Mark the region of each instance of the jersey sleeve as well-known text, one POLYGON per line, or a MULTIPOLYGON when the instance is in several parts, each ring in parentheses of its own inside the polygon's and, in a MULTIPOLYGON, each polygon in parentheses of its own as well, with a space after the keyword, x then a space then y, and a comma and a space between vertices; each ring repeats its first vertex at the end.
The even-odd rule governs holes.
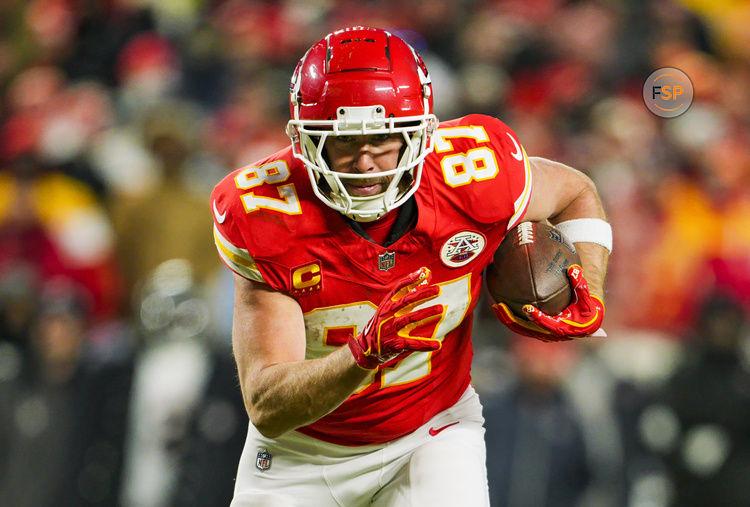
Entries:
POLYGON ((232 209, 231 194, 223 189, 226 185, 226 179, 216 186, 211 195, 211 208, 213 220, 213 236, 220 260, 231 270, 237 274, 252 281, 267 284, 265 279, 255 260, 247 247, 232 209))
POLYGON ((221 261, 230 269, 239 275, 250 280, 261 283, 266 283, 255 261, 247 249, 237 246, 233 241, 229 239, 233 235, 214 221, 213 231, 214 241, 221 261))
POLYGON ((501 158, 508 190, 513 203, 513 213, 508 221, 507 230, 509 230, 517 225, 525 214, 529 204, 532 190, 532 175, 529 161, 526 152, 515 134, 509 127, 498 120, 502 127, 498 133, 500 142, 498 151, 501 158))

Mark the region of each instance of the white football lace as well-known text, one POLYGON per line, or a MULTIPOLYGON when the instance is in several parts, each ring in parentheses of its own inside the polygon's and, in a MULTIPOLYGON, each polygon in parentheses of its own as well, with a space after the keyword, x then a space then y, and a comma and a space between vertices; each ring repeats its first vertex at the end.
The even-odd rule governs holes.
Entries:
POLYGON ((518 245, 522 245, 532 243, 534 242, 533 227, 531 222, 524 222, 519 224, 517 228, 518 240, 518 245))

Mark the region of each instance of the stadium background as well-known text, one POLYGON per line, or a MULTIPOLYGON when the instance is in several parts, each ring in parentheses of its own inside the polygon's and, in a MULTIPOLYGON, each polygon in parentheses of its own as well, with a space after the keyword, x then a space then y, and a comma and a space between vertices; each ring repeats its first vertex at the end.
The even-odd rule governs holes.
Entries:
POLYGON ((213 251, 208 195, 213 184, 229 171, 285 146, 288 81, 298 57, 329 30, 358 23, 386 28, 408 40, 423 56, 433 77, 437 116, 446 119, 473 112, 497 115, 517 132, 528 153, 563 161, 588 173, 597 183, 616 235, 607 288, 607 339, 552 346, 509 335, 481 304, 476 323, 474 381, 484 400, 488 430, 488 459, 493 505, 741 505, 750 502, 750 378, 747 318, 750 296, 750 3, 738 0, 529 0, 307 1, 193 0, 5 0, 0 6, 0 496, 11 505, 227 505, 245 423, 230 354, 232 279, 213 251), (671 121, 655 117, 644 107, 640 88, 653 69, 674 66, 690 75, 696 96, 689 112, 671 121))

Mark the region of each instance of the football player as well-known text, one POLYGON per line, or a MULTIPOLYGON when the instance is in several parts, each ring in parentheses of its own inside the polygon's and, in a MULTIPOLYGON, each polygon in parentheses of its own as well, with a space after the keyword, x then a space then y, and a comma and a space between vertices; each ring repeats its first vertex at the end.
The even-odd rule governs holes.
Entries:
POLYGON ((576 243, 583 263, 568 272, 578 297, 560 316, 546 316, 531 306, 525 309, 531 322, 517 317, 501 304, 494 308, 500 319, 514 330, 548 341, 587 336, 599 328, 603 318, 602 288, 612 236, 594 185, 587 176, 560 163, 528 157, 513 131, 496 118, 476 114, 440 123, 434 115, 431 77, 417 53, 400 38, 381 29, 356 27, 330 33, 310 48, 297 65, 290 84, 290 147, 228 175, 211 193, 215 241, 222 261, 235 273, 233 344, 241 388, 251 423, 237 475, 233 505, 384 505, 488 505, 482 408, 470 381, 472 313, 481 293, 482 273, 507 231, 523 220, 552 220, 576 243))

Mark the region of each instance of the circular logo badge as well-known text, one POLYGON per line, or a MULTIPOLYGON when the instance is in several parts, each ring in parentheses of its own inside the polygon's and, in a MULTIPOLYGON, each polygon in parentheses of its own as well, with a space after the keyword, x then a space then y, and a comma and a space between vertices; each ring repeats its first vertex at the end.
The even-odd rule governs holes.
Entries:
POLYGON ((678 69, 669 67, 665 67, 652 72, 646 80, 643 87, 643 97, 646 107, 657 116, 664 118, 674 118, 687 111, 693 101, 693 86, 691 81, 685 73, 678 69))
POLYGON ((441 249, 441 259, 444 264, 449 267, 459 267, 467 264, 473 260, 484 248, 486 243, 485 237, 480 233, 471 231, 463 231, 455 234, 445 242, 441 249))

